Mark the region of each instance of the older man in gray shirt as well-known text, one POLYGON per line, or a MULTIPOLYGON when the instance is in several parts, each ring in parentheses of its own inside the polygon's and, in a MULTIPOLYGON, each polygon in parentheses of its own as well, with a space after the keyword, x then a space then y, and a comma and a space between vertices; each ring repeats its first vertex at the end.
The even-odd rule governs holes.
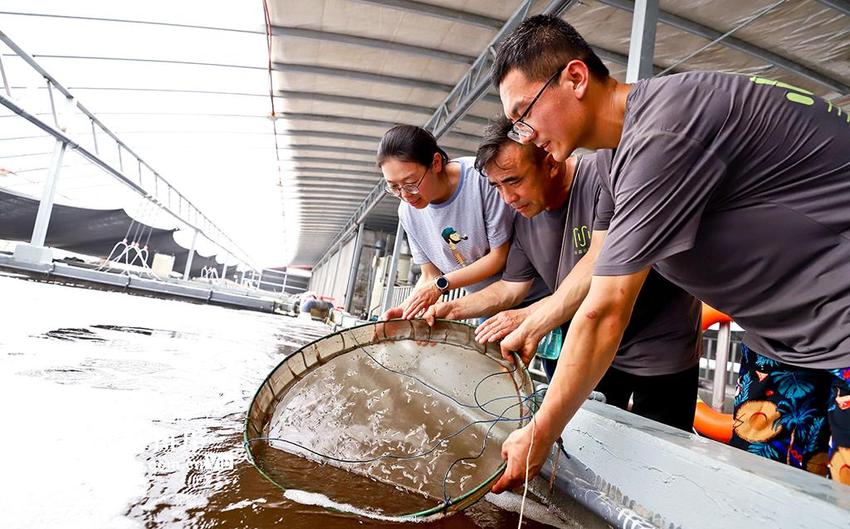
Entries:
MULTIPOLYGON (((520 214, 514 220, 514 234, 506 267, 500 281, 477 293, 435 305, 426 314, 426 319, 441 318, 462 319, 499 313, 478 327, 476 334, 479 341, 495 341, 512 332, 535 344, 550 331, 563 332, 589 286, 591 269, 602 245, 613 210, 612 198, 601 186, 598 173, 610 170, 611 150, 557 162, 532 145, 519 145, 506 137, 513 123, 503 117, 490 123, 478 151, 476 166, 499 191, 502 199, 520 214), (504 311, 526 295, 533 282, 541 277, 554 295, 525 309, 504 311)), ((611 404, 627 410, 630 399, 633 413, 691 432, 695 410, 698 378, 700 305, 698 301, 657 274, 651 274, 640 295, 612 366, 597 386, 611 404)), ((543 358, 547 374, 554 372, 555 361, 543 358)))

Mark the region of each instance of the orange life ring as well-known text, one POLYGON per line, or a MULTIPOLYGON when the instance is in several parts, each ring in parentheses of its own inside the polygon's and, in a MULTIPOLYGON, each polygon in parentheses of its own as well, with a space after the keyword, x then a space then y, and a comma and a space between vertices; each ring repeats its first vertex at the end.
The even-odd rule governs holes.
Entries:
MULTIPOLYGON (((698 398, 695 412, 694 429, 700 434, 720 442, 728 443, 732 437, 733 421, 733 415, 719 412, 715 410, 698 398)), ((702 323, 701 327, 703 331, 715 323, 723 323, 733 321, 729 316, 703 303, 702 308, 702 323)))
POLYGON ((694 429, 700 434, 720 442, 727 443, 731 440, 733 425, 733 416, 730 414, 725 414, 717 411, 698 398, 697 402, 694 421, 694 429))
POLYGON ((702 305, 702 322, 701 327, 703 331, 707 329, 712 325, 716 323, 721 323, 732 322, 732 318, 725 314, 715 309, 704 303, 702 305))

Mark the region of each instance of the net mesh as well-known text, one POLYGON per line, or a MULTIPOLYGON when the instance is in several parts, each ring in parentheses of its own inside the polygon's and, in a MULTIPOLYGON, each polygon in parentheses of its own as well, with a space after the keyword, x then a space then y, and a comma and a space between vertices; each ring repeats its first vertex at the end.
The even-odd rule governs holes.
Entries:
POLYGON ((267 478, 285 490, 295 489, 325 495, 334 502, 390 517, 420 517, 461 509, 482 497, 504 469, 500 447, 510 432, 524 425, 531 416, 533 389, 527 372, 502 359, 497 347, 478 344, 469 325, 439 320, 433 328, 420 320, 368 324, 329 335, 294 352, 271 372, 253 399, 246 423, 245 440, 250 459, 267 478))

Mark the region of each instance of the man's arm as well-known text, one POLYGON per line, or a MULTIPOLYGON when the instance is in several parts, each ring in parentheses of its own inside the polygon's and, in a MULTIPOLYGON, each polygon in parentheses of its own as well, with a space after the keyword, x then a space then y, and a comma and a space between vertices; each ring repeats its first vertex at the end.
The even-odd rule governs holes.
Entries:
POLYGON ((553 444, 612 362, 629 319, 636 299, 649 271, 648 267, 638 272, 624 276, 593 276, 589 292, 577 311, 569 330, 551 383, 541 406, 529 425, 512 433, 503 445, 502 452, 508 468, 492 489, 496 494, 524 483, 527 459, 529 459, 529 476, 537 475, 553 444))
POLYGON ((533 305, 534 309, 518 328, 503 339, 502 344, 503 355, 512 358, 511 351, 518 351, 526 364, 533 355, 541 339, 549 332, 572 318, 587 294, 590 287, 593 268, 608 231, 597 230, 592 232, 590 248, 563 280, 554 294, 533 305))
POLYGON ((477 292, 450 301, 438 303, 431 306, 424 316, 431 326, 436 318, 460 320, 469 318, 489 316, 516 305, 525 297, 532 285, 532 281, 515 282, 500 280, 477 292))

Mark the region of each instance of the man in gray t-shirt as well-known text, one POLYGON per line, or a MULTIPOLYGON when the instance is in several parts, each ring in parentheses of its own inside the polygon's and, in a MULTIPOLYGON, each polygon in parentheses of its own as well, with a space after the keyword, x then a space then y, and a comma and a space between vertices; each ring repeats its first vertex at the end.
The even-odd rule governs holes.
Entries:
MULTIPOLYGON (((425 317, 462 319, 487 315, 511 306, 524 295, 536 279, 542 278, 552 293, 564 289, 554 300, 536 304, 524 310, 503 311, 480 326, 475 334, 480 341, 494 341, 513 331, 536 341, 571 318, 572 314, 555 307, 575 306, 585 292, 591 268, 613 212, 612 197, 601 187, 597 172, 610 169, 611 151, 556 162, 532 145, 522 146, 506 138, 512 123, 503 118, 492 123, 485 131, 476 162, 507 204, 519 212, 514 221, 514 235, 502 280, 477 293, 433 306, 425 317)), ((631 398, 635 413, 687 431, 692 430, 698 379, 700 305, 698 301, 656 274, 651 274, 640 296, 614 362, 597 387, 611 404, 627 410, 631 398)), ((555 361, 543 358, 547 374, 554 371, 555 361)))
MULTIPOLYGON (((564 391, 543 404, 537 421, 545 426, 538 434, 548 443, 560 432, 592 386, 582 378, 599 376, 612 358, 633 303, 651 266, 676 284, 733 317, 747 332, 735 410, 734 445, 811 471, 828 465, 833 478, 850 484, 850 384, 850 153, 850 120, 845 111, 803 89, 755 77, 706 72, 684 73, 625 85, 615 81, 576 30, 556 17, 531 17, 504 42, 493 70, 507 117, 515 119, 514 138, 538 144, 560 160, 575 148, 617 148, 609 175, 602 175, 603 185, 613 193, 615 209, 606 241, 597 262, 589 294, 576 316, 565 346, 576 369, 555 373, 564 391)), ((531 433, 526 429, 507 441, 508 468, 496 491, 522 481, 531 433)), ((535 465, 541 458, 538 452, 531 457, 535 465)))

